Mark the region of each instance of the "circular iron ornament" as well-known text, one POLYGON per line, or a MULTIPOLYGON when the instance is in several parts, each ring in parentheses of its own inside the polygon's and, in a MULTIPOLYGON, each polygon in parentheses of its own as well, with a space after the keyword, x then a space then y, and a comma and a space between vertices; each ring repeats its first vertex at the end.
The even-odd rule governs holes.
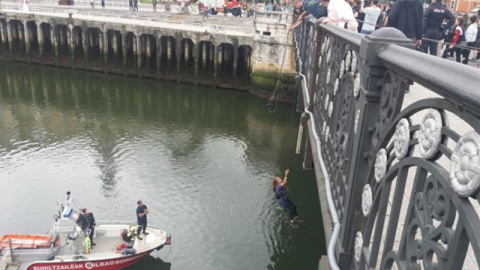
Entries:
POLYGON ((372 204, 372 192, 371 188, 369 184, 366 184, 364 187, 362 194, 362 209, 364 217, 367 217, 370 213, 371 208, 372 204))
POLYGON ((441 139, 442 117, 440 111, 433 109, 429 109, 425 114, 420 125, 419 135, 420 153, 423 158, 428 159, 432 158, 437 154, 441 139))
POLYGON ((354 130, 355 134, 357 133, 358 123, 359 122, 360 110, 357 110, 355 117, 354 124, 354 130))
POLYGON ((333 103, 331 100, 328 107, 328 115, 330 119, 333 113, 333 103))
POLYGON ((378 152, 376 158, 374 167, 375 169, 374 174, 376 182, 379 183, 385 175, 387 170, 387 157, 386 150, 383 148, 381 148, 378 152))
POLYGON ((346 60, 345 60, 346 62, 345 71, 349 72, 348 71, 350 70, 351 66, 352 52, 350 51, 349 50, 346 56, 346 60))
POLYGON ((334 87, 333 96, 335 96, 338 91, 339 85, 339 79, 337 78, 335 82, 334 87))
POLYGON ((340 67, 339 76, 339 78, 342 78, 345 72, 345 61, 342 60, 340 67))
POLYGON ((325 142, 329 141, 328 140, 329 132, 329 126, 327 126, 325 131, 324 138, 325 142))
POLYGON ((396 127, 395 133, 393 137, 394 143, 394 151, 396 158, 400 160, 406 156, 408 152, 410 136, 410 124, 408 120, 404 118, 402 118, 398 123, 396 127))
POLYGON ((480 186, 480 160, 479 156, 480 152, 480 135, 474 131, 471 131, 462 136, 454 148, 451 159, 450 180, 452 187, 457 194, 462 197, 467 197, 476 193, 480 186))
POLYGON ((327 93, 325 100, 324 109, 327 110, 328 108, 329 100, 329 96, 327 93))
POLYGON ((355 50, 352 55, 352 66, 351 70, 353 74, 357 73, 357 53, 355 50))
POLYGON ((354 82, 354 86, 353 91, 354 89, 354 97, 357 98, 358 98, 360 91, 360 78, 359 74, 356 74, 354 82))
POLYGON ((355 260, 358 264, 360 262, 361 256, 361 252, 363 245, 363 236, 361 232, 362 231, 358 231, 355 238, 354 255, 355 260))

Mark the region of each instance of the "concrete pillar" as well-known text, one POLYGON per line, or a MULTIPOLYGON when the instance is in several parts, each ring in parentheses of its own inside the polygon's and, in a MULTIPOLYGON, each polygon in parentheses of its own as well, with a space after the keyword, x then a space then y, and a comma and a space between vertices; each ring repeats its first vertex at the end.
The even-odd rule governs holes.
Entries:
POLYGON ((44 48, 44 41, 43 32, 40 22, 37 26, 37 35, 39 48, 39 52, 41 56, 43 56, 44 48))
POLYGON ((118 36, 116 32, 114 32, 112 38, 112 45, 115 59, 118 55, 118 36))
POLYGON ((189 62, 190 48, 190 44, 186 39, 185 44, 185 48, 184 52, 185 64, 187 65, 188 60, 189 62))
POLYGON ((51 43, 54 50, 54 54, 56 59, 58 59, 59 54, 58 45, 57 36, 56 27, 55 25, 51 25, 51 29, 50 33, 51 43))
POLYGON ((137 57, 137 52, 138 54, 137 48, 137 44, 136 40, 137 38, 136 36, 132 36, 132 42, 133 52, 133 56, 134 62, 137 57))
POLYGON ((9 47, 9 51, 12 52, 13 50, 13 35, 12 31, 13 27, 13 22, 8 22, 7 20, 6 24, 8 40, 9 47))
POLYGON ((202 67, 204 68, 206 67, 207 57, 207 52, 209 43, 207 43, 203 42, 201 47, 202 51, 202 67))
MULTIPOLYGON (((5 47, 6 45, 7 40, 6 37, 6 32, 5 25, 1 20, 0 23, 0 34, 2 41, 2 43, 5 47)), ((6 47, 3 48, 6 49, 6 47)))
POLYGON ((84 55, 85 62, 89 63, 88 62, 89 47, 88 38, 88 34, 87 29, 82 31, 82 43, 84 55))
POLYGON ((127 51, 128 39, 127 41, 128 36, 126 31, 124 30, 122 33, 122 39, 121 37, 122 42, 122 46, 123 62, 123 67, 126 68, 127 66, 127 51))
POLYGON ((218 62, 218 53, 220 46, 215 46, 217 47, 213 47, 213 51, 212 55, 215 57, 213 57, 214 69, 214 75, 215 83, 216 83, 218 62))
POLYGON ((238 59, 239 49, 238 45, 234 45, 233 50, 233 82, 234 86, 236 84, 237 76, 237 71, 238 59))
POLYGON ((158 35, 156 38, 157 49, 156 50, 156 61, 157 74, 160 74, 161 62, 162 53, 163 47, 161 41, 161 39, 158 35))
POLYGON ((217 70, 215 72, 216 75, 218 72, 218 66, 222 67, 223 65, 223 44, 219 44, 221 45, 217 46, 218 53, 216 54, 217 60, 217 70))
POLYGON ((171 38, 169 37, 167 37, 167 59, 170 61, 172 57, 172 45, 171 38))
POLYGON ((137 44, 137 64, 139 68, 142 66, 142 51, 141 36, 137 36, 136 38, 137 44))
POLYGON ((182 47, 181 40, 176 40, 176 58, 177 64, 176 62, 177 69, 177 73, 176 71, 177 77, 177 82, 181 81, 180 80, 181 61, 181 57, 182 47))
POLYGON ((103 43, 103 51, 102 49, 103 57, 103 63, 105 63, 106 65, 108 58, 108 32, 106 31, 102 33, 103 43))
POLYGON ((98 44, 100 53, 102 57, 102 61, 103 60, 104 48, 104 44, 103 35, 102 31, 99 31, 98 34, 97 38, 98 40, 98 44))
POLYGON ((200 51, 201 50, 200 43, 196 43, 198 44, 194 45, 193 53, 194 61, 194 71, 195 83, 197 83, 199 69, 200 51))
POLYGON ((89 47, 92 48, 95 46, 93 33, 93 29, 90 29, 90 31, 88 31, 89 35, 89 39, 88 37, 89 43, 89 47))
POLYGON ((74 61, 75 59, 75 47, 73 37, 74 37, 73 26, 72 24, 69 24, 68 27, 69 28, 67 32, 67 41, 70 54, 72 60, 74 61))
POLYGON ((27 22, 24 22, 24 28, 25 46, 26 54, 29 55, 30 53, 30 43, 29 32, 27 22))
POLYGON ((147 59, 147 63, 150 63, 151 59, 151 40, 150 36, 146 36, 145 39, 146 37, 146 51, 147 59))

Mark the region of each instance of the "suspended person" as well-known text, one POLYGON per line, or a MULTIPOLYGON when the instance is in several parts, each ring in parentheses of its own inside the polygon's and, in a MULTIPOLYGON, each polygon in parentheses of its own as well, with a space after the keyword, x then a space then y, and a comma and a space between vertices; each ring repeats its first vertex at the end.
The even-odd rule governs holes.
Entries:
POLYGON ((273 181, 273 189, 275 193, 275 197, 277 200, 280 206, 287 209, 290 213, 290 224, 294 224, 296 221, 300 222, 295 204, 287 197, 287 179, 289 171, 288 168, 285 172, 285 175, 283 180, 279 177, 277 175, 273 181))
POLYGON ((461 54, 462 48, 456 46, 465 43, 465 38, 463 25, 464 19, 463 17, 459 16, 458 18, 457 16, 454 26, 454 35, 452 43, 448 48, 444 50, 442 58, 447 58, 449 53, 454 52, 455 52, 456 58, 456 62, 461 62, 461 54))
POLYGON ((471 48, 476 48, 476 42, 478 31, 477 21, 477 17, 476 15, 472 15, 469 19, 470 23, 465 32, 465 40, 467 44, 468 48, 463 48, 462 51, 463 60, 462 63, 467 64, 468 64, 469 59, 471 50, 471 48))
POLYGON ((147 225, 147 215, 149 211, 146 205, 140 200, 138 201, 137 202, 137 207, 136 211, 138 228, 137 231, 137 238, 141 240, 144 238, 141 236, 142 230, 144 235, 149 235, 146 231, 147 225))
POLYGON ((330 0, 327 10, 328 10, 328 17, 322 20, 322 24, 333 24, 342 28, 344 28, 357 33, 358 23, 355 18, 352 8, 346 1, 342 0, 330 0))
POLYGON ((445 29, 449 29, 455 22, 455 18, 453 14, 442 4, 442 0, 438 0, 426 9, 424 13, 425 23, 424 39, 421 46, 421 51, 427 53, 429 50, 431 55, 437 56, 438 43, 442 38, 442 22, 447 21, 444 25, 445 29))

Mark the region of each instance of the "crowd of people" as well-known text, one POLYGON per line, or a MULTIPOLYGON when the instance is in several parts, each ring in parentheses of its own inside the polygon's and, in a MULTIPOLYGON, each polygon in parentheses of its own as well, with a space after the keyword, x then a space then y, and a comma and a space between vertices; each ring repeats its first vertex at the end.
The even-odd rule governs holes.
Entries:
MULTIPOLYGON (((459 14, 454 15, 442 2, 442 0, 437 0, 429 6, 425 7, 419 0, 399 0, 395 2, 391 1, 385 4, 375 0, 369 2, 360 0, 297 0, 294 5, 298 20, 289 28, 292 30, 301 25, 304 17, 310 14, 317 19, 324 17, 322 24, 334 24, 347 29, 367 35, 382 27, 394 27, 402 32, 415 43, 417 50, 439 56, 439 48, 443 48, 442 58, 455 57, 456 61, 467 65, 471 61, 478 61, 480 57, 480 20, 477 15, 459 14)), ((480 63, 476 66, 480 67, 480 63)))

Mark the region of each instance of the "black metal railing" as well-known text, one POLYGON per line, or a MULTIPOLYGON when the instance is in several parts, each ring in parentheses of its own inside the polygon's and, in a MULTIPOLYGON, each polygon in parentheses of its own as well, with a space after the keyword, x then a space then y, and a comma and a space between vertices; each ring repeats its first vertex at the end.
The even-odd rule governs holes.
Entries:
POLYGON ((296 63, 300 78, 298 88, 302 90, 303 104, 318 137, 319 159, 325 166, 323 173, 328 180, 328 187, 336 212, 331 214, 337 217, 341 227, 338 240, 333 237, 337 249, 331 249, 340 268, 345 269, 454 269, 480 269, 480 70, 413 50, 413 43, 398 30, 391 28, 381 28, 367 37, 335 26, 325 25, 314 19, 306 19, 301 27, 294 30, 296 63))

